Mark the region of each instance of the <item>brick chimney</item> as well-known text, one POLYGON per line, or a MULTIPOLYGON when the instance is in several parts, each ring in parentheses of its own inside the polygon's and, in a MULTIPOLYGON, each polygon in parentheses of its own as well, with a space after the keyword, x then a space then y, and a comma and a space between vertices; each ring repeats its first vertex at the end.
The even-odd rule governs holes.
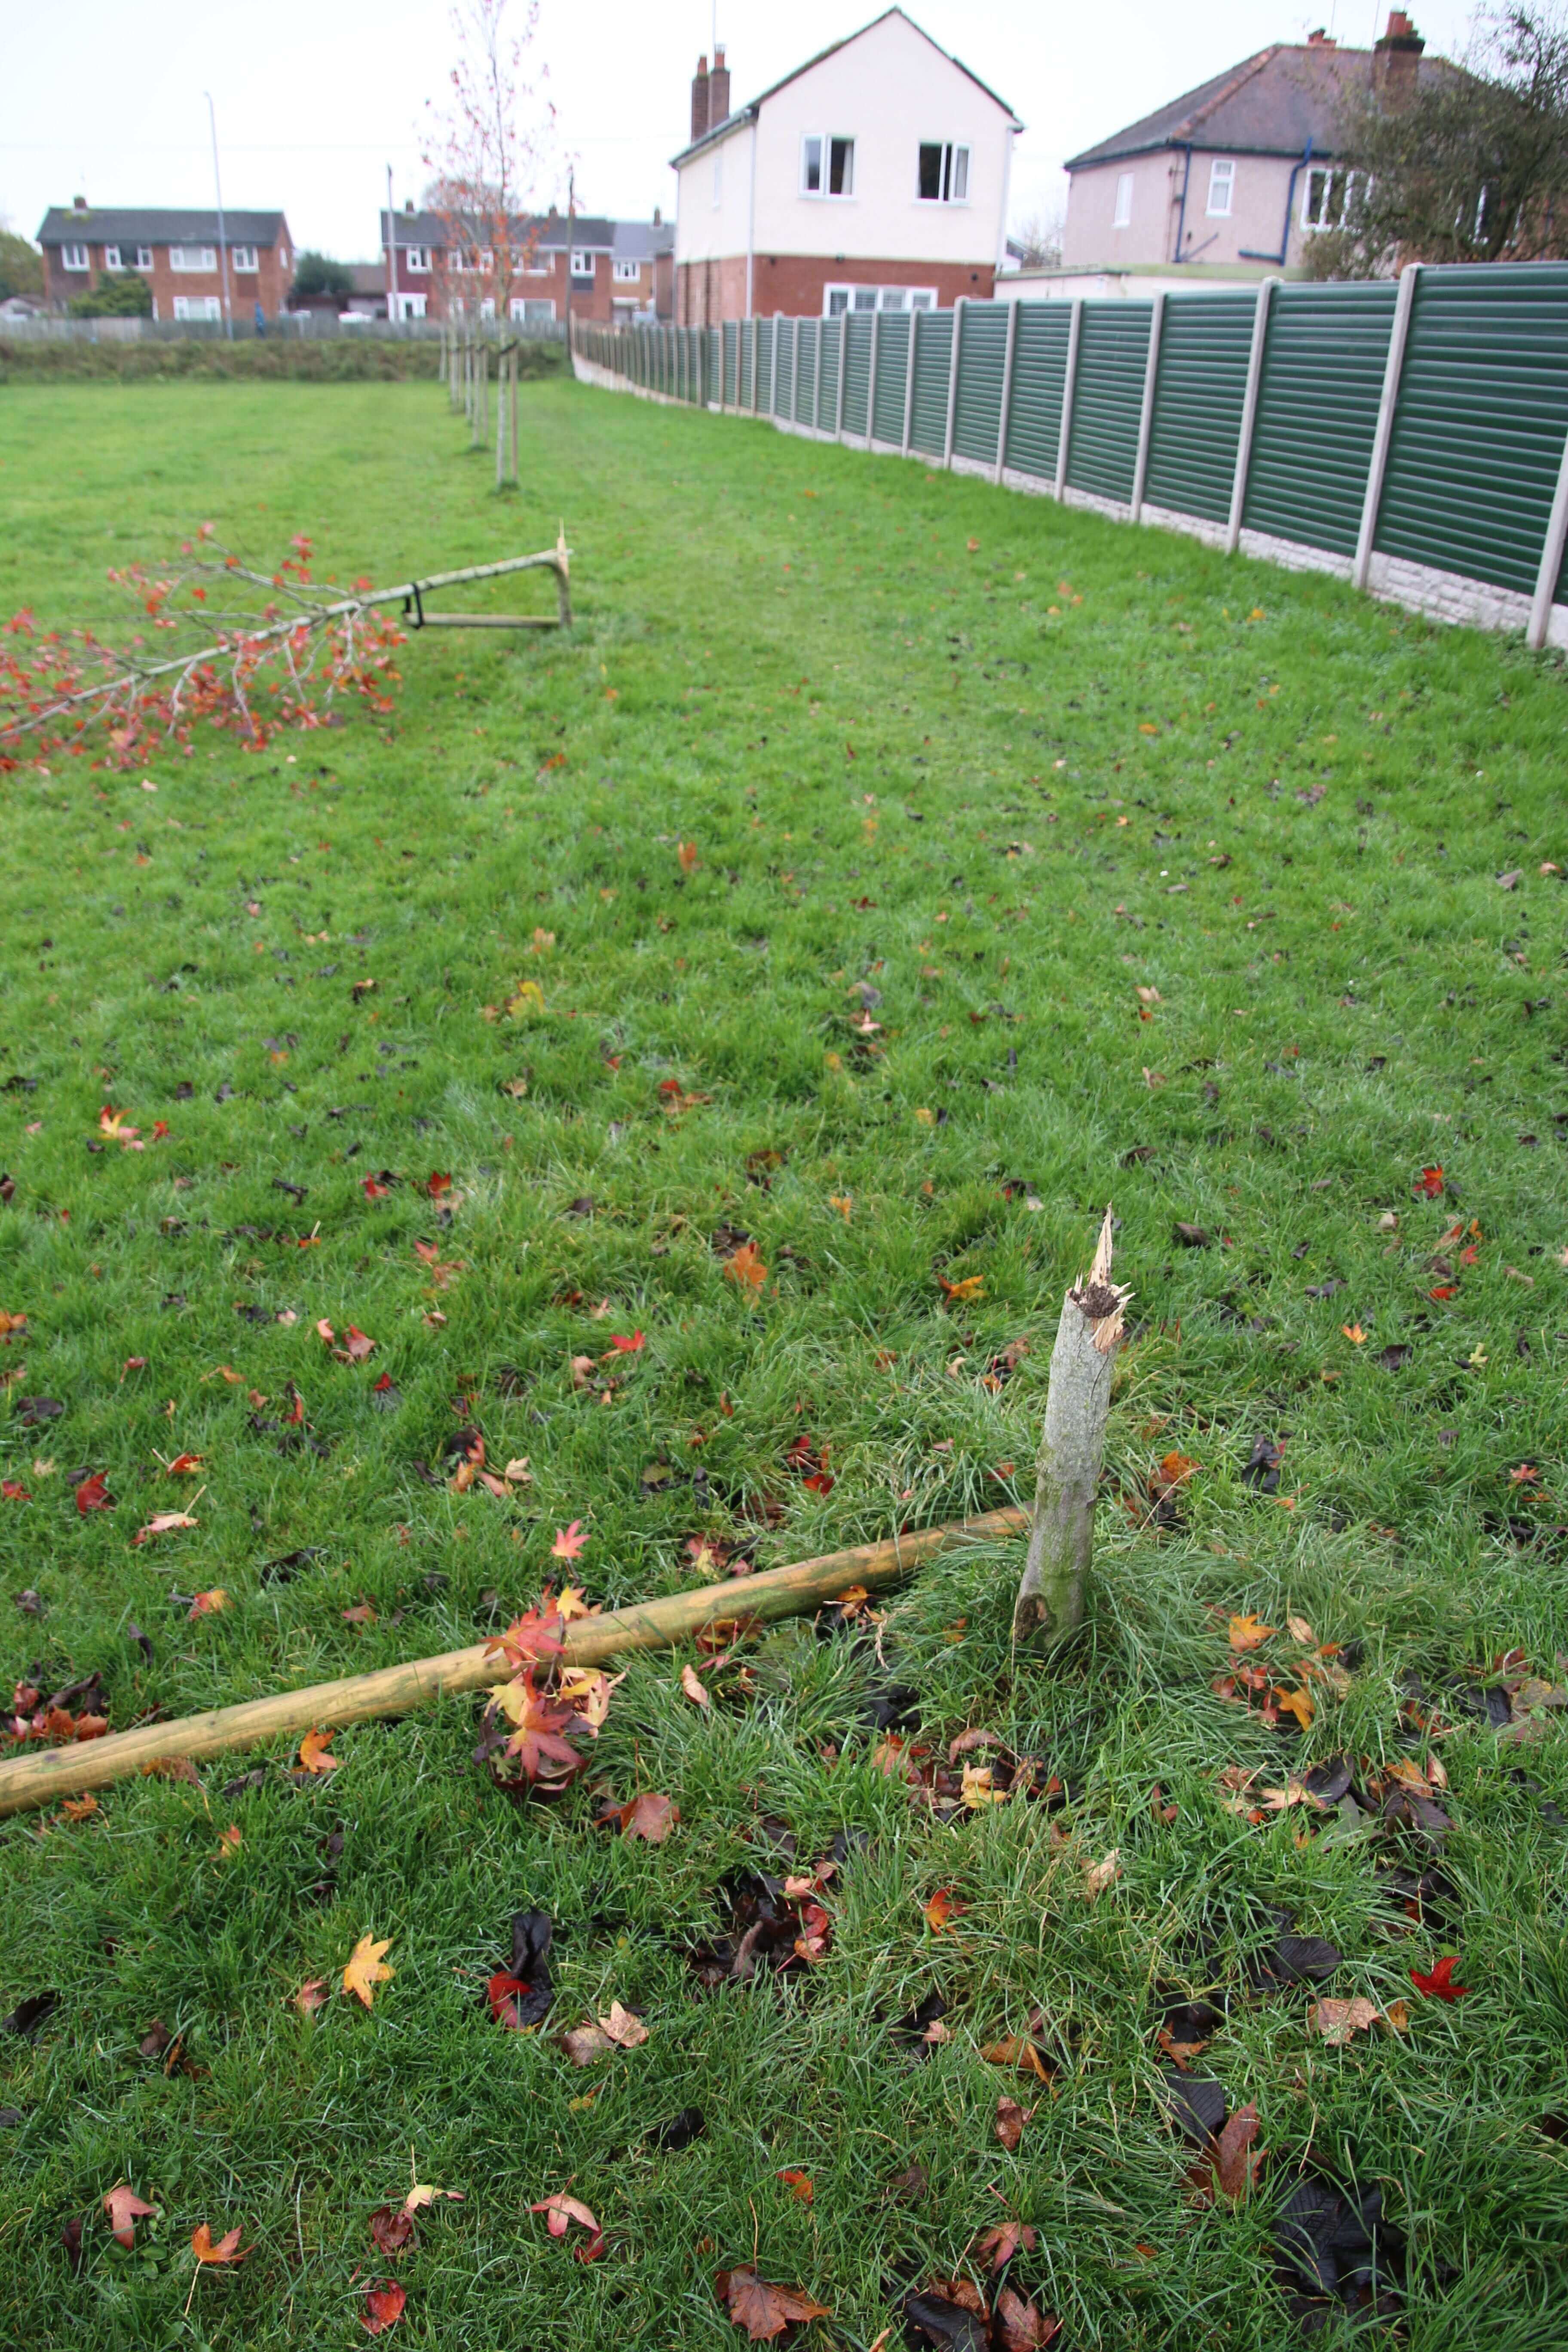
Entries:
POLYGON ((725 47, 716 43, 714 50, 714 61, 710 84, 708 121, 710 129, 715 128, 728 119, 730 111, 730 75, 725 59, 725 47))
POLYGON ((1332 49, 1337 47, 1337 40, 1329 35, 1325 27, 1319 27, 1309 32, 1307 38, 1307 47, 1332 49))
POLYGON ((700 56, 697 70, 691 84, 691 143, 695 143, 706 134, 710 124, 710 77, 706 54, 700 56))
POLYGON ((73 199, 73 210, 77 212, 85 212, 89 209, 85 196, 78 194, 73 199))
POLYGON ((1390 11, 1385 34, 1373 45, 1373 82, 1393 100, 1404 100, 1415 93, 1420 59, 1426 45, 1407 14, 1396 8, 1390 11))

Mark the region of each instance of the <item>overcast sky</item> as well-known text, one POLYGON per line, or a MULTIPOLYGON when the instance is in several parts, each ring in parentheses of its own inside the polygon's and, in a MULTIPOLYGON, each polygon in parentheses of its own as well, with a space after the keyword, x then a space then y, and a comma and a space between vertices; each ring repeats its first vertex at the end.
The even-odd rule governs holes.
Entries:
MULTIPOLYGON (((68 5, 15 11, 5 36, 6 103, 0 120, 0 217, 32 236, 47 207, 81 194, 98 205, 210 205, 213 184, 204 89, 216 100, 226 204, 286 210, 296 243, 353 259, 372 255, 387 163, 400 204, 422 185, 420 124, 426 99, 438 95, 453 51, 446 0, 274 0, 267 9, 215 0, 200 9, 165 0, 68 0, 68 5)), ((1105 0, 1054 6, 1041 0, 910 0, 914 19, 1005 98, 1026 122, 1012 175, 1014 221, 1061 200, 1061 159, 1243 58, 1271 38, 1298 39, 1326 16, 1342 43, 1364 47, 1384 27, 1388 0, 1331 0, 1300 14, 1293 0, 1205 0, 1195 12, 1158 0, 1105 0)), ((687 136, 691 70, 712 38, 713 0, 542 0, 536 49, 557 108, 560 155, 577 159, 579 202, 595 212, 646 219, 656 204, 673 210, 674 179, 667 162, 687 136)), ((717 36, 727 44, 736 105, 876 14, 874 0, 718 0, 717 36)), ((1411 11, 1433 52, 1464 46, 1471 9, 1458 0, 1413 1, 1411 11)))

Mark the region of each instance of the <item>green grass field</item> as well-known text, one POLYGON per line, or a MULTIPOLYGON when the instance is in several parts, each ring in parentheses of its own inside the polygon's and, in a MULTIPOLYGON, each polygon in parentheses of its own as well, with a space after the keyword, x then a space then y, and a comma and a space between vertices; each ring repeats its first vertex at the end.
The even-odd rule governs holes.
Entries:
POLYGON ((1304 2174, 1380 2204, 1379 2315, 1319 2301, 1320 2340, 1546 2352, 1568 2337, 1564 1369, 1568 1362, 1563 668, 1501 639, 1436 629, 1348 592, 956 478, 552 382, 525 390, 524 493, 501 499, 436 385, 15 387, 0 395, 0 608, 58 623, 111 616, 107 566, 167 551, 200 521, 268 562, 306 530, 322 572, 390 578, 571 540, 579 624, 562 639, 412 642, 398 712, 245 752, 226 735, 126 774, 71 762, 3 777, 0 1311, 27 1318, 0 1347, 5 1673, 47 1697, 95 1676, 112 1729, 476 1641, 536 1598, 570 1521, 588 1537, 573 1573, 605 1606, 704 1580, 693 1538, 763 1566, 1027 1496, 1058 1306, 1112 1198, 1134 1333, 1120 1364, 1090 1628, 1056 1664, 1010 1654, 1017 1549, 946 1557, 858 1624, 791 1623, 748 1641, 700 1710, 668 1655, 631 1663, 578 1787, 555 1804, 510 1802, 474 1762, 475 1702, 337 1733, 335 1774, 295 1778, 284 1746, 0 1824, 0 2011, 58 1993, 0 2036, 0 2341, 37 2347, 353 2345, 371 2285, 401 2282, 400 2347, 739 2345, 712 2274, 745 2265, 828 2306, 795 2340, 852 2348, 903 2342, 902 2293, 968 2276, 994 2294, 984 2231, 1029 2225, 1003 2278, 1078 2347, 1276 2345, 1302 2323, 1279 2221, 1304 2174), (825 1957, 708 1985, 691 1954, 739 1932, 787 1828, 799 1870, 837 1848, 825 1957), (1249 2197, 1200 2205, 1167 2113, 1162 2024, 1268 2150, 1249 2197), (900 1714, 920 1769, 981 1728, 1062 1783, 1050 1801, 931 1805, 882 1738, 900 1714), (484 1997, 527 1907, 553 1919, 554 2005, 539 2032, 505 2032, 484 1997), (413 2168, 447 2190, 395 2260, 368 2232, 413 2168), (557 2038, 620 2000, 648 2037, 579 2070, 557 2038), (513 1500, 451 1486, 458 1432, 479 1428, 491 1465, 530 1460, 513 1500), (670 1795, 680 1826, 658 1846, 593 1825, 639 1790, 670 1795), (1321 1985, 1281 1980, 1280 1912, 1339 1955, 1321 1985), (587 2263, 529 2207, 569 2189, 605 2237, 587 2263), (1352 1793, 1326 1811, 1264 1798, 1343 1755, 1352 1793), (366 1933, 395 1969, 368 2012, 336 1986, 366 1933), (1319 1993, 1395 2014, 1336 2047, 1313 2025, 1319 1993), (100 2203, 121 2181, 156 2209, 121 2250, 100 2203), (238 2267, 195 2269, 199 2224, 252 2249, 238 2267), (335 1360, 317 1318, 374 1339, 368 1362, 335 1360), (1410 1979, 1447 1954, 1463 1999, 1423 1998, 1410 1979), (106 1103, 160 1141, 99 1149, 106 1103), (768 1268, 760 1292, 725 1274, 740 1234, 768 1268), (997 2139, 998 2097, 1034 2108, 1015 2149, 997 2139), (1226 1621, 1254 1614, 1279 1632, 1238 1655, 1226 1621), (895 2030, 937 1993, 945 2041, 895 2030), (1010 2037, 1039 2053, 1034 2074, 983 2056, 1010 2037), (138 1547, 136 1531, 170 1508, 197 1523, 138 1547), (571 1360, 646 1339, 575 1387, 571 1360), (113 1507, 80 1515, 73 1488, 96 1472, 113 1507))

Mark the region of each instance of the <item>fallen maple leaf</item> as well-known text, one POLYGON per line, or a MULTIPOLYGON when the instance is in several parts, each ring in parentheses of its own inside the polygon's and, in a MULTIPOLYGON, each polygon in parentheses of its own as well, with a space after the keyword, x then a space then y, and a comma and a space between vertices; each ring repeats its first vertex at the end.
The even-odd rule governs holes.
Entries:
POLYGON ((531 2212, 546 2214, 548 2233, 556 2238, 565 2237, 572 2222, 575 2221, 595 2236, 600 2235, 600 2225, 591 2210, 580 2200, 562 2190, 545 2200, 531 2204, 528 2210, 531 2212))
POLYGON ((996 2137, 1005 2149, 1014 2153, 1019 2146, 1025 2126, 1029 2122, 1034 2112, 1033 2108, 1026 2108, 1010 2097, 1004 2095, 997 2102, 994 2128, 996 2137))
POLYGON ((639 2016, 625 2009, 618 2001, 613 2001, 608 2015, 598 2020, 598 2024, 610 2042, 621 2048, 628 2049, 639 2046, 649 2039, 648 2030, 639 2016))
POLYGON ((976 2242, 976 2252, 990 2256, 992 2272, 1000 2271, 1021 2248, 1031 2252, 1037 2244, 1037 2233, 1033 2227, 1010 2218, 1006 2222, 983 2232, 976 2242))
POLYGON ((749 2266, 715 2273, 715 2289, 737 2326, 744 2329, 752 2342, 768 2341, 781 2335, 787 2326, 830 2315, 830 2309, 795 2289, 768 2284, 749 2266))
POLYGON ((199 1454, 192 1452, 183 1452, 164 1465, 165 1475, 193 1475, 203 1466, 205 1457, 199 1454))
POLYGON ((963 1303, 984 1296, 984 1277, 977 1276, 964 1277, 956 1282, 951 1282, 939 1274, 937 1278, 943 1294, 950 1303, 963 1303))
POLYGON ((357 1362, 365 1360, 374 1351, 376 1342, 350 1323, 345 1328, 342 1351, 350 1360, 357 1362))
POLYGON ((193 2232, 190 2242, 197 2263, 203 2264, 231 2264, 239 2263, 251 2249, 240 2249, 241 2228, 236 2226, 215 2243, 211 2236, 209 2225, 203 2221, 193 2232))
POLYGON ((79 1515, 86 1516, 89 1512, 113 1508, 113 1499, 109 1492, 105 1475, 100 1473, 93 1473, 80 1483, 75 1490, 75 1503, 79 1515))
POLYGON ((767 1269, 754 1243, 748 1241, 739 1246, 726 1262, 724 1271, 727 1277, 740 1286, 760 1290, 767 1280, 767 1269))
POLYGON ((139 2219, 153 2215, 158 2210, 154 2205, 144 2200, 126 2183, 116 2184, 102 2199, 103 2209, 110 2219, 113 2236, 123 2248, 131 2250, 134 2243, 134 2223, 139 2219))
POLYGON ((330 1988, 326 1979, 312 1979, 307 1980, 292 1997, 292 2004, 301 2015, 311 2016, 328 2002, 330 1997, 330 1988))
POLYGON ((562 2045, 572 2063, 579 2067, 585 2066, 605 2054, 614 2046, 607 2033, 596 2023, 588 2021, 577 2027, 565 2031, 560 2037, 562 2045))
POLYGON ((342 1988, 345 1993, 353 1993, 368 2010, 373 2006, 375 1984, 392 1979, 395 1971, 385 1964, 382 1957, 389 1948, 392 1937, 377 1941, 367 1932, 359 1938, 342 1971, 342 1988))
POLYGON ((1321 1998, 1309 2011, 1309 2022, 1330 2045, 1348 2046, 1356 2032, 1370 2031, 1378 2019, 1378 2012, 1374 2004, 1363 1995, 1349 1999, 1321 1998))
POLYGON ((1363 1328, 1358 1323, 1342 1326, 1342 1333, 1354 1345, 1360 1346, 1364 1343, 1367 1335, 1363 1328))
POLYGON ((551 1549, 552 1557, 570 1561, 577 1559, 585 1548, 588 1538, 582 1531, 582 1521, 574 1519, 565 1529, 558 1529, 551 1549))
POLYGON ((678 845, 678 860, 683 873, 689 875, 694 871, 699 862, 697 847, 694 842, 680 841, 678 845))
POLYGON ((1010 2288, 1003 2288, 997 2299, 993 2326, 1000 2331, 1001 2352, 1045 2352, 1061 2330, 1062 2322, 1055 2315, 1042 2314, 1032 2299, 1026 2299, 1010 2288))
POLYGON ((395 2259, 413 2243, 416 2233, 414 2219, 405 2208, 396 2209, 384 2205, 373 2210, 368 2218, 368 2229, 374 2243, 384 2255, 395 2259))
POLYGON ((1229 1620, 1228 1641, 1230 1648, 1239 1653, 1254 1650, 1279 1630, 1262 1622, 1255 1615, 1233 1615, 1229 1620))
POLYGON ((1240 2201, 1254 2185, 1265 2151, 1253 2147, 1260 2124, 1256 2105, 1250 2103, 1229 2116, 1218 2135, 1210 2140, 1204 2157, 1192 2176, 1205 2201, 1212 2202, 1216 2193, 1233 2203, 1240 2201))
POLYGON ((310 1774, 323 1774, 338 1769, 342 1759, 329 1752, 330 1743, 335 1736, 335 1729, 322 1730, 312 1729, 304 1736, 300 1745, 298 1759, 299 1767, 310 1774))
MULTIPOLYGON (((228 1594, 224 1588, 212 1588, 199 1591, 193 1596, 186 1615, 194 1620, 208 1614, 220 1613, 231 1605, 228 1594)), ((179 1523, 195 1525, 195 1521, 182 1519, 179 1523)))
POLYGON ((923 1907, 923 1916, 933 1935, 950 1931, 952 1921, 964 1913, 968 1906, 956 1898, 951 1889, 943 1887, 937 1890, 923 1907))
POLYGON ((799 2201, 808 2205, 814 2201, 815 2185, 811 2176, 797 2168, 784 2168, 778 2171, 777 2178, 791 2188, 793 2193, 799 2201))
POLYGON ((392 2326, 402 2315, 406 2300, 406 2293, 401 2284, 390 2281, 367 2289, 364 2312, 361 2315, 361 2324, 367 2333, 377 2335, 392 2326))
POLYGON ((624 1354, 633 1354, 643 1351, 646 1346, 645 1334, 639 1328, 629 1335, 610 1335, 610 1349, 624 1354))
POLYGON ((1413 1969, 1408 1972, 1417 1990, 1424 1997, 1434 1998, 1451 2002, 1466 1996, 1471 1989, 1452 1982, 1453 1972, 1459 1963, 1458 1956, 1447 1956, 1437 1958, 1431 1971, 1426 1973, 1413 1969))
POLYGON ((140 1546, 151 1539, 168 1532, 198 1525, 198 1521, 189 1514, 172 1511, 155 1514, 132 1538, 133 1545, 140 1546))
POLYGON ((654 1843, 665 1843, 680 1819, 679 1809, 667 1794, 645 1791, 639 1794, 623 1815, 623 1834, 654 1843))

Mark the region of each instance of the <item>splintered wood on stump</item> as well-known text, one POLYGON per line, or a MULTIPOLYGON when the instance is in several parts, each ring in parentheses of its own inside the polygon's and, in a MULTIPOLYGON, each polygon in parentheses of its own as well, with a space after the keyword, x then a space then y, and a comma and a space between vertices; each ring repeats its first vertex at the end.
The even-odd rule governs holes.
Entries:
POLYGON ((1112 1214, 1108 1205, 1089 1274, 1065 1296, 1051 1360, 1029 1548, 1015 1608, 1014 1641, 1053 1644, 1069 1635, 1081 1622, 1091 1559, 1096 1494, 1103 1456, 1115 1352, 1123 1332, 1123 1307, 1131 1292, 1111 1282, 1112 1214))

